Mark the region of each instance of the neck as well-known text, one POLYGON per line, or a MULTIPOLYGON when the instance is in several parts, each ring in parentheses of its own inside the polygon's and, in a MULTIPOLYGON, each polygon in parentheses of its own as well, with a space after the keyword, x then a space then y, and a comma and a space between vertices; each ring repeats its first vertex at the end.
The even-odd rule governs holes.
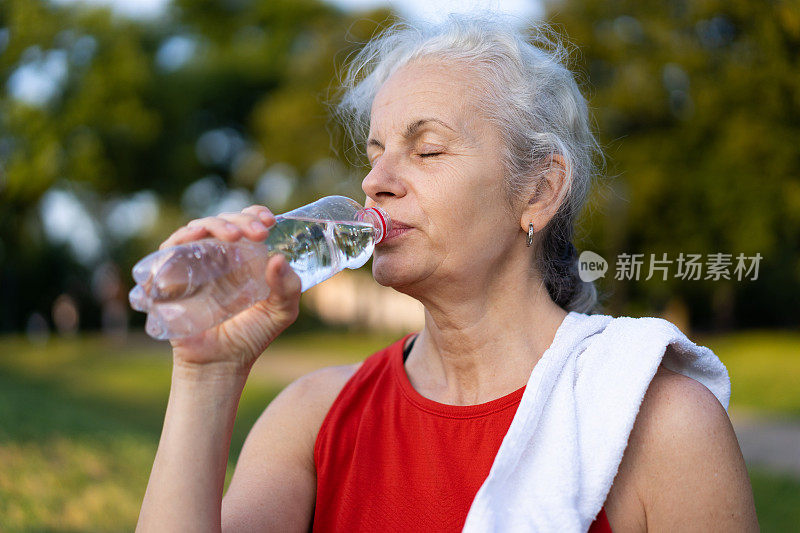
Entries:
POLYGON ((413 386, 420 394, 440 403, 455 405, 470 405, 484 403, 513 392, 526 384, 533 368, 553 340, 556 331, 567 313, 553 302, 539 277, 533 278, 522 268, 518 273, 496 271, 496 275, 485 278, 479 283, 442 283, 437 291, 426 290, 424 295, 413 295, 425 305, 425 326, 415 343, 406 363, 406 370, 413 386))

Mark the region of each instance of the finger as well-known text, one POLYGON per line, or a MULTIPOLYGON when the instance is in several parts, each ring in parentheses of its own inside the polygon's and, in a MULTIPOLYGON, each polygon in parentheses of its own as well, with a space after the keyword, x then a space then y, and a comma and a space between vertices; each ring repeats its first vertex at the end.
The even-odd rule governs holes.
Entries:
POLYGON ((208 235, 207 230, 202 226, 183 226, 177 230, 159 245, 159 250, 189 242, 195 241, 208 235))
POLYGON ((275 217, 273 213, 266 207, 262 205, 252 205, 242 210, 242 213, 254 215, 258 217, 265 225, 270 226, 275 223, 275 217))
POLYGON ((301 292, 301 279, 292 269, 285 258, 281 254, 277 254, 268 261, 265 275, 267 282, 271 289, 270 295, 267 302, 270 306, 291 316, 295 316, 298 311, 299 300, 301 292))
POLYGON ((242 237, 242 231, 238 226, 219 217, 207 217, 191 221, 187 226, 191 227, 198 226, 202 226, 213 236, 218 239, 226 241, 235 241, 242 237))
POLYGON ((245 237, 252 240, 264 240, 269 233, 267 226, 255 215, 240 213, 223 213, 218 216, 239 227, 245 237))

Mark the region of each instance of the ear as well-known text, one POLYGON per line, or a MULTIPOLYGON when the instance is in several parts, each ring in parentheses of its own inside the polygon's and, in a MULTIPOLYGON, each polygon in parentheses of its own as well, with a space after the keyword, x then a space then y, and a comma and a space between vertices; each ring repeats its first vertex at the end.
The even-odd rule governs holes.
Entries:
POLYGON ((565 158, 560 154, 553 154, 549 167, 543 175, 539 177, 534 191, 527 203, 523 208, 520 223, 523 232, 527 233, 529 224, 533 223, 534 231, 538 231, 545 227, 558 210, 564 199, 566 180, 569 170, 565 158))

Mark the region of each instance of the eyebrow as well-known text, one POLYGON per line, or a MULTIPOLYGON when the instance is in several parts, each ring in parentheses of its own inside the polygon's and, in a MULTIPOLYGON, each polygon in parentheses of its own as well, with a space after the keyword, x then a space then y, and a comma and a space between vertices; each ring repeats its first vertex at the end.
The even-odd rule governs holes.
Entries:
MULTIPOLYGON (((416 135, 422 126, 431 122, 436 123, 452 131, 456 131, 453 128, 440 119, 431 117, 432 118, 425 118, 417 120, 409 124, 403 134, 404 138, 408 139, 416 135)), ((374 146, 384 149, 384 146, 376 138, 370 138, 367 143, 367 147, 374 146)))

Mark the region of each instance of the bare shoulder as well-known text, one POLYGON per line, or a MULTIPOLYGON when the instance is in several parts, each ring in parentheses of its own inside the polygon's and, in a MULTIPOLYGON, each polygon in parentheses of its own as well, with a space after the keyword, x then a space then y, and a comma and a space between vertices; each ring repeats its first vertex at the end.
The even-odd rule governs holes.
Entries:
POLYGON ((244 443, 229 486, 222 503, 222 522, 224 531, 308 531, 315 503, 316 479, 313 451, 318 432, 332 404, 347 382, 360 367, 359 364, 326 367, 302 376, 283 389, 265 409, 253 426, 244 443))
POLYGON ((285 395, 304 398, 310 408, 320 412, 324 418, 332 404, 347 382, 361 366, 361 362, 353 364, 325 367, 309 373, 299 378, 288 386, 284 391, 285 395))
POLYGON ((333 403, 347 382, 361 366, 361 362, 354 364, 325 367, 306 374, 294 381, 279 393, 267 409, 280 410, 293 421, 293 425, 306 433, 306 438, 312 449, 321 425, 333 403))
POLYGON ((294 451, 309 471, 314 473, 313 449, 317 434, 323 421, 336 398, 347 382, 360 367, 362 363, 325 367, 301 376, 283 389, 266 408, 254 425, 245 443, 243 450, 243 455, 248 447, 260 447, 268 440, 260 438, 275 434, 281 435, 284 439, 295 443, 294 451))
MULTIPOLYGON (((638 523, 647 530, 757 531, 758 527, 748 473, 734 432, 726 411, 711 391, 698 381, 660 366, 645 395, 625 452, 618 477, 622 476, 641 508, 638 523)), ((638 527, 629 530, 643 530, 638 527)))
POLYGON ((295 462, 310 473, 315 474, 315 468, 313 460, 313 448, 320 428, 332 404, 347 382, 363 363, 325 367, 306 374, 297 379, 284 388, 265 409, 252 428, 243 446, 242 459, 246 460, 272 446, 274 438, 279 438, 282 445, 290 446, 286 453, 291 453, 295 462))

